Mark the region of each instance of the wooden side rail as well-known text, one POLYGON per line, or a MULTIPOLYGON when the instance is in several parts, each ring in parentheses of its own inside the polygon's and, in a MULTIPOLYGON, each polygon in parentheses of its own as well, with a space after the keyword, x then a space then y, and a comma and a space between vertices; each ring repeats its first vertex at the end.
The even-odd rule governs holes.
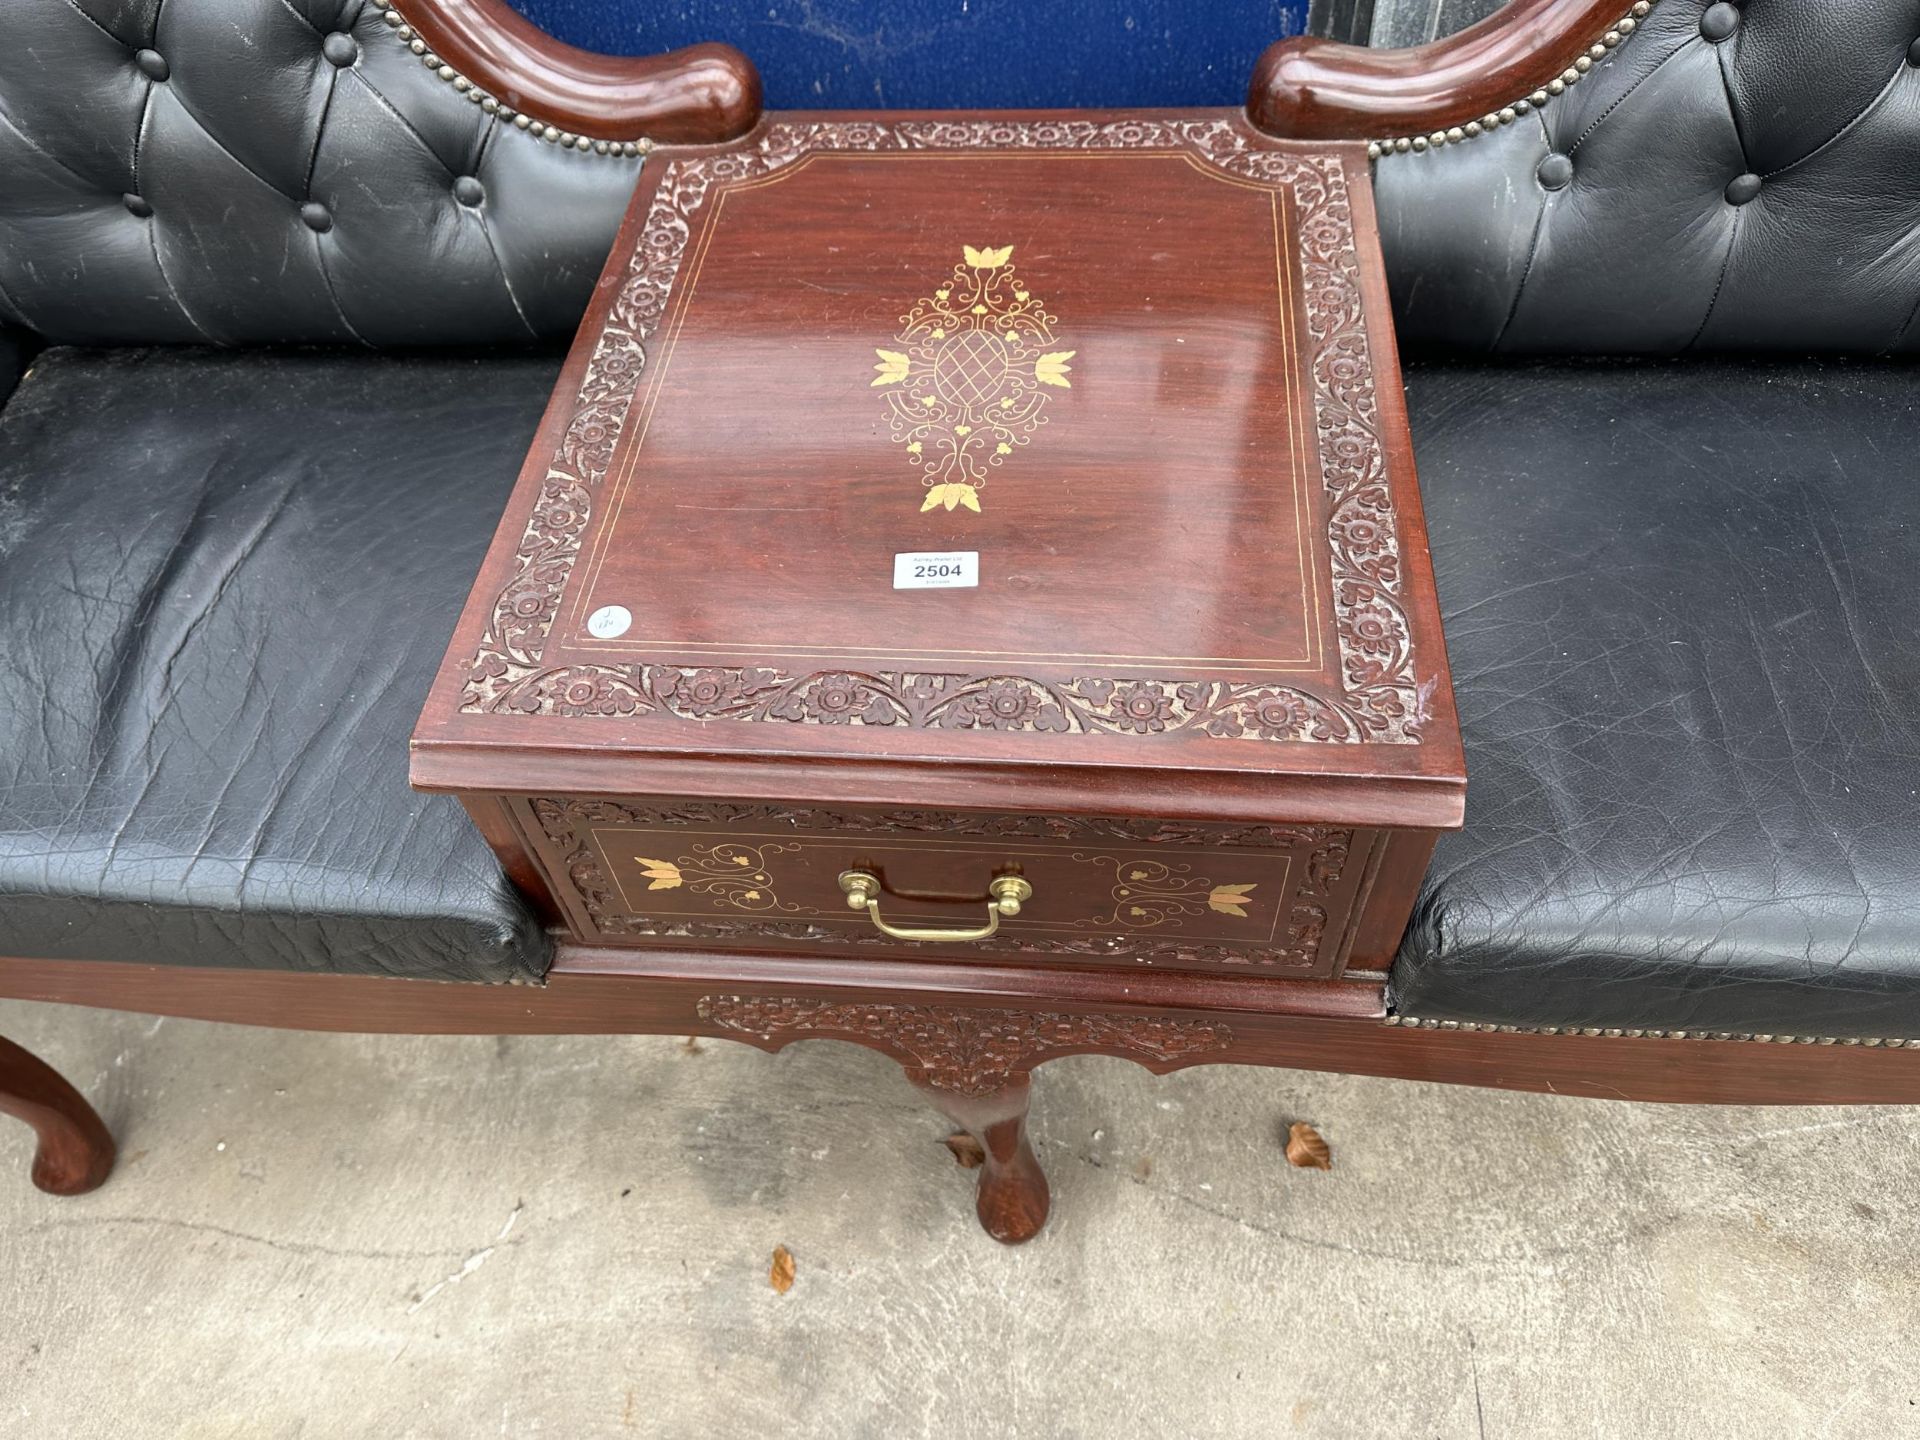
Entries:
MULTIPOLYGON (((0 997, 301 1030, 406 1034, 697 1034, 778 1048, 803 1032, 771 1036, 719 1022, 699 1010, 702 997, 733 995, 831 998, 911 1010, 913 1006, 979 1006, 1089 1012, 1117 1009, 1219 1022, 1234 1033, 1230 1050, 1200 1050, 1148 1066, 1158 1071, 1220 1061, 1611 1099, 1677 1103, 1792 1104, 1920 1104, 1920 1041, 1773 1041, 1566 1031, 1551 1034, 1382 1020, 1377 986, 1348 982, 1272 982, 1208 977, 1198 1006, 1171 1007, 1160 985, 1143 995, 1141 983, 1168 975, 1024 972, 962 963, 839 961, 770 957, 641 951, 595 953, 563 948, 543 985, 508 985, 69 960, 0 959, 0 997), (1273 997, 1258 1008, 1232 998, 1248 989, 1273 997)), ((882 1045, 874 1036, 814 1030, 815 1036, 882 1045)))
POLYGON ((520 16, 503 0, 375 0, 376 7, 416 33, 429 52, 486 94, 517 111, 588 139, 625 142, 640 139, 676 143, 713 143, 735 138, 757 124, 762 108, 761 80, 752 62, 736 48, 722 44, 702 44, 659 55, 636 57, 604 56, 562 44, 520 16))
POLYGON ((1295 37, 1272 44, 1256 63, 1246 103, 1254 125, 1274 135, 1305 139, 1374 139, 1386 135, 1419 135, 1465 125, 1553 83, 1626 22, 1629 30, 1651 6, 1631 0, 1513 0, 1501 10, 1454 35, 1422 46, 1378 50, 1311 37, 1295 37))

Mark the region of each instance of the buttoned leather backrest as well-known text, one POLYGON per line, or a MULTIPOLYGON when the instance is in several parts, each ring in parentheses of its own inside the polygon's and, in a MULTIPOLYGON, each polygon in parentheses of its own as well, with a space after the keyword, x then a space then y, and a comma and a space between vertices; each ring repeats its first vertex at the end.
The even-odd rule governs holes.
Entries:
POLYGON ((1564 92, 1473 138, 1380 156, 1374 172, 1384 244, 1403 342, 1498 352, 1673 353, 1716 349, 1913 353, 1920 336, 1920 0, 1659 0, 1628 37, 1564 92))
POLYGON ((381 10, 363 0, 4 0, 0 30, 0 317, 60 342, 361 342, 375 346, 496 343, 566 335, 576 325, 642 163, 633 156, 560 148, 512 126, 427 67, 381 10))
POLYGON ((1490 15, 1501 7, 1502 0, 1316 0, 1315 11, 1324 10, 1329 21, 1337 23, 1342 8, 1351 16, 1347 32, 1326 31, 1336 38, 1352 40, 1378 48, 1405 47, 1425 44, 1454 33, 1490 15))

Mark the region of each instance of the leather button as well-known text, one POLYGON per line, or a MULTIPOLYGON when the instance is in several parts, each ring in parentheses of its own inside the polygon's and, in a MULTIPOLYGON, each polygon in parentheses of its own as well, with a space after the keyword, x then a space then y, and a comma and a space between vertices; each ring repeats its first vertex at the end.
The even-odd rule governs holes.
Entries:
POLYGON ((477 207, 485 201, 486 195, 485 187, 478 179, 472 176, 463 175, 454 180, 453 193, 459 203, 468 207, 477 207))
POLYGON ((1707 40, 1716 43, 1726 40, 1734 33, 1740 22, 1740 10, 1726 0, 1719 0, 1703 13, 1700 23, 1700 33, 1707 40))
POLYGON ((1734 178, 1726 187, 1725 198, 1728 203, 1737 206, 1745 205, 1758 196, 1763 188, 1762 176, 1752 173, 1746 173, 1734 178))
POLYGON ((331 230, 334 221, 327 207, 319 202, 310 201, 300 206, 300 215, 305 224, 316 233, 325 233, 331 230))
POLYGON ((149 218, 153 213, 153 206, 138 194, 127 193, 122 196, 123 203, 128 212, 139 218, 149 218))
POLYGON ((1570 156, 1552 152, 1541 161, 1536 171, 1537 178, 1542 187, 1550 191, 1560 190, 1570 184, 1574 174, 1574 166, 1570 156))
POLYGON ((163 56, 151 49, 140 49, 135 56, 135 64, 151 81, 162 82, 168 80, 170 73, 170 66, 163 56))
POLYGON ((1917 38, 1910 46, 1907 52, 1907 64, 1920 69, 1920 38, 1917 38))
POLYGON ((351 35, 337 31, 326 35, 322 47, 325 58, 336 67, 345 68, 352 66, 360 56, 360 48, 357 42, 351 35))

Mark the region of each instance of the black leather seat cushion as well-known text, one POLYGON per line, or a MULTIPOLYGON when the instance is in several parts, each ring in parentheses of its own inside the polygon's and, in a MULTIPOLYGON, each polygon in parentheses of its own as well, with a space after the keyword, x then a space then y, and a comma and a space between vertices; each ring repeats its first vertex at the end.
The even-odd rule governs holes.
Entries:
POLYGON ((1920 421, 1920 372, 1865 363, 1694 363, 1413 366, 1408 377, 1412 424, 1470 769, 1466 831, 1444 840, 1392 978, 1397 1006, 1408 1015, 1501 1022, 1849 1036, 1920 1037, 1920 421))
POLYGON ((456 802, 408 790, 408 735, 557 372, 558 360, 49 350, 0 412, 0 954, 490 980, 539 974, 548 942, 456 802))

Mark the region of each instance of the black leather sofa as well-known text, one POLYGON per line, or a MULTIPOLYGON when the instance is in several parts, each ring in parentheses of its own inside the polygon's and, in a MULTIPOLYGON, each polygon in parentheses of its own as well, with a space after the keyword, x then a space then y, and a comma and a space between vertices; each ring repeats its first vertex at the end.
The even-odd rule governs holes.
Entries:
MULTIPOLYGON (((1920 130, 1920 7, 1909 0, 1666 0, 1632 8, 1577 81, 1474 125, 1418 135, 1377 134, 1375 188, 1471 775, 1466 830, 1445 840, 1392 977, 1395 1004, 1405 1021, 1863 1038, 1920 1036, 1920 853, 1910 835, 1920 801, 1920 657, 1907 614, 1920 592, 1920 412, 1911 358, 1920 348, 1920 175, 1905 159, 1920 130)), ((1420 43, 1494 16, 1498 0, 1315 0, 1314 30, 1375 45, 1420 43)))
POLYGON ((546 937, 456 803, 408 790, 407 741, 413 721, 639 171, 640 157, 558 145, 473 102, 364 0, 228 0, 208 5, 13 2, 0 69, 0 318, 44 344, 0 421, 0 955, 358 972, 484 981, 538 977, 549 958, 546 937))
POLYGON ((1743 5, 1664 0, 1566 94, 1487 134, 1380 157, 1375 183, 1402 344, 1423 358, 1408 369, 1409 402, 1472 775, 1465 832, 1446 840, 1393 976, 1397 1006, 1414 1016, 1514 1023, 1880 1037, 1920 1037, 1920 656, 1911 619, 1920 583, 1920 278, 1920 6, 1909 0, 1749 0, 1743 5))
MULTIPOLYGON (((1920 656, 1910 616, 1920 595, 1920 393, 1904 356, 1920 345, 1920 0, 1659 0, 1561 94, 1449 135, 1380 138, 1376 189, 1404 347, 1412 421, 1471 772, 1466 831, 1443 842, 1388 992, 1401 1026, 1920 1042, 1920 656)), ((537 981, 550 960, 547 935, 454 802, 407 788, 408 731, 533 429, 640 163, 635 145, 595 143, 509 109, 443 61, 381 0, 228 0, 220 6, 14 1, 0 58, 0 315, 30 366, 0 413, 0 957, 484 981, 537 981)))

